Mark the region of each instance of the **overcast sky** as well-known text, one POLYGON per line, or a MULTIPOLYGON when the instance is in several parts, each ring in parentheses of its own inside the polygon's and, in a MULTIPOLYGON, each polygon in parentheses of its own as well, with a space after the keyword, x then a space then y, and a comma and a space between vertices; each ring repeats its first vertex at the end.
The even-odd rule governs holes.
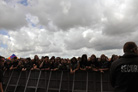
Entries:
POLYGON ((110 57, 112 54, 123 55, 122 48, 125 42, 130 41, 135 41, 138 45, 138 0, 0 0, 0 55, 7 57, 14 53, 19 57, 33 57, 36 53, 39 57, 48 55, 49 56, 57 56, 66 57, 81 56, 82 54, 86 54, 89 56, 94 53, 98 58, 102 53, 110 57))

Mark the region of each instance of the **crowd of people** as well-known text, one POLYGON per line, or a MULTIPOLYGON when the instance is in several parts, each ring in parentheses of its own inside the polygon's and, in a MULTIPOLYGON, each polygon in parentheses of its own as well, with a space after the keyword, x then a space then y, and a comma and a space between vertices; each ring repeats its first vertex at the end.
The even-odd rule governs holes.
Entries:
POLYGON ((109 59, 106 55, 102 54, 99 59, 98 57, 97 59, 96 55, 93 54, 89 57, 88 58, 86 54, 83 54, 82 57, 77 57, 79 58, 74 57, 70 59, 66 58, 57 57, 53 56, 50 59, 49 56, 42 56, 40 60, 38 56, 39 55, 35 55, 33 59, 29 58, 23 58, 17 59, 19 58, 15 57, 12 59, 4 59, 4 63, 3 70, 14 70, 14 69, 22 71, 31 70, 51 70, 49 71, 66 70, 71 72, 69 73, 75 73, 75 71, 80 70, 87 71, 85 70, 97 71, 104 72, 104 71, 109 69, 112 62, 117 59, 120 58, 116 55, 111 55, 113 56, 109 59))
POLYGON ((23 58, 17 59, 19 58, 15 57, 12 59, 5 59, 4 57, 0 56, 0 91, 3 92, 2 86, 3 70, 14 70, 14 69, 22 71, 31 70, 43 70, 50 71, 65 70, 70 71, 71 74, 75 73, 77 70, 86 71, 98 71, 103 73, 105 71, 110 69, 110 80, 111 84, 114 89, 114 92, 138 92, 137 83, 138 85, 138 48, 135 42, 126 42, 123 47, 124 55, 122 56, 114 55, 110 58, 103 54, 98 58, 93 54, 89 57, 88 58, 86 54, 84 54, 80 57, 76 58, 77 57, 70 58, 72 59, 67 59, 53 56, 50 58, 47 56, 43 56, 40 60, 39 58, 36 54, 34 57, 34 59, 28 58, 23 58))

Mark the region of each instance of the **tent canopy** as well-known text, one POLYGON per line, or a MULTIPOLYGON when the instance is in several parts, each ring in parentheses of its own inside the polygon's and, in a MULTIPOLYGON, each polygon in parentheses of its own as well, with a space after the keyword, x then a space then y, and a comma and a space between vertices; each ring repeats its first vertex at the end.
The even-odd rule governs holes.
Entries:
POLYGON ((9 59, 13 59, 14 57, 18 57, 14 54, 13 54, 9 57, 7 58, 9 59))

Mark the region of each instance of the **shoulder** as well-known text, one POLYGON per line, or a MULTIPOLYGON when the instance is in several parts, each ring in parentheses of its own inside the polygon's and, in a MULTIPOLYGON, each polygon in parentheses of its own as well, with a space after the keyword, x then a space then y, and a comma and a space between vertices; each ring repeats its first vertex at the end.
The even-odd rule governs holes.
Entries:
POLYGON ((111 67, 112 71, 113 70, 122 64, 124 60, 125 59, 121 58, 119 59, 118 59, 112 62, 111 67))

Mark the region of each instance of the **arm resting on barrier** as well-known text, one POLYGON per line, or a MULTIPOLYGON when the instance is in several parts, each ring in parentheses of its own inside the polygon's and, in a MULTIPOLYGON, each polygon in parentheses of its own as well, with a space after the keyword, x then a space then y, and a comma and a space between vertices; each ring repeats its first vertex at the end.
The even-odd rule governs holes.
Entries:
POLYGON ((0 92, 3 92, 3 89, 1 81, 0 84, 0 92))

